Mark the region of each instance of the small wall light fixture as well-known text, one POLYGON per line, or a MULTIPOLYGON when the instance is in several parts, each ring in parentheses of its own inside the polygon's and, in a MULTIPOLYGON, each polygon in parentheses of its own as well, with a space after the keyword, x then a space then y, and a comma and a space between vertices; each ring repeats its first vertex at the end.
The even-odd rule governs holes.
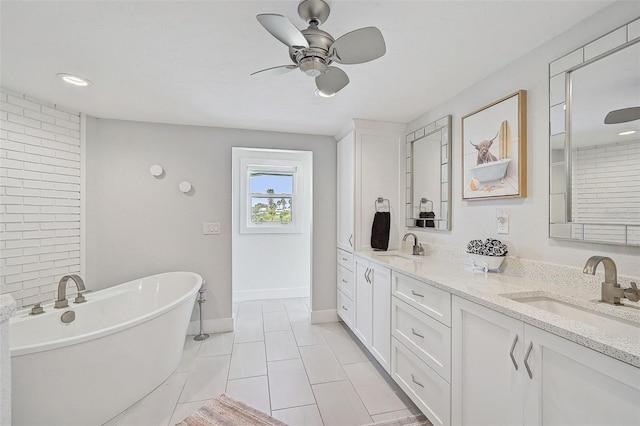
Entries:
POLYGON ((155 177, 160 177, 164 172, 163 167, 157 164, 155 164, 150 167, 150 173, 155 177))
POLYGON ((187 181, 181 181, 179 185, 179 190, 184 193, 188 193, 192 189, 192 185, 187 181))

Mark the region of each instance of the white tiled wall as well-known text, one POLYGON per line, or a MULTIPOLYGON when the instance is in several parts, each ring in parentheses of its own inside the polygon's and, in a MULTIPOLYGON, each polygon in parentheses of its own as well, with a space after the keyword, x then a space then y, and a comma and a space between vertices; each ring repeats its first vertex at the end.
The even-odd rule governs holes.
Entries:
POLYGON ((619 223, 640 222, 640 192, 638 188, 640 177, 640 170, 637 166, 640 162, 640 143, 636 141, 619 143, 574 150, 574 156, 576 167, 574 174, 573 207, 574 220, 585 223, 619 223))
POLYGON ((79 273, 80 267, 80 114, 64 110, 54 105, 48 105, 25 96, 1 89, 0 124, 0 261, 1 293, 11 293, 19 307, 41 301, 50 301, 54 299, 58 281, 64 274, 79 273))

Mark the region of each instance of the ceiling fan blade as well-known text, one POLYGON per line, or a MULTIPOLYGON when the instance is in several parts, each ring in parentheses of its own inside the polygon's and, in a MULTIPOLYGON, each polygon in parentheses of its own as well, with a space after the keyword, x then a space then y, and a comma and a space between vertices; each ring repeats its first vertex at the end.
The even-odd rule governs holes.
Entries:
POLYGON ((615 124, 627 122, 636 120, 640 119, 640 107, 628 107, 630 108, 625 108, 611 111, 607 114, 604 120, 604 124, 615 124))
POLYGON ((275 76, 284 74, 294 69, 298 68, 298 66, 296 65, 282 65, 284 66, 279 66, 265 69, 254 72, 249 75, 253 75, 261 73, 261 74, 275 76))
POLYGON ((357 64, 371 61, 380 57, 386 53, 386 47, 384 39, 380 30, 375 27, 365 27, 348 33, 340 37, 331 45, 330 50, 331 59, 336 62, 342 64, 357 64))
POLYGON ((327 97, 332 96, 343 88, 349 83, 349 79, 345 72, 338 68, 334 67, 327 67, 323 73, 315 78, 316 85, 321 95, 327 97))
POLYGON ((309 46, 308 42, 304 36, 296 26, 292 24, 290 20, 282 15, 274 14, 257 14, 257 20, 262 24, 265 29, 281 42, 290 47, 308 48, 309 46))

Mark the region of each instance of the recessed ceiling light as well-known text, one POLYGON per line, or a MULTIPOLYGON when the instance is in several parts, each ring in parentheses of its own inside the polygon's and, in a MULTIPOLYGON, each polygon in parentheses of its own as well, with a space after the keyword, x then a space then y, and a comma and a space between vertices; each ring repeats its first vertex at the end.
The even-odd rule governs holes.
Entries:
POLYGON ((619 133, 620 136, 624 136, 629 135, 636 133, 636 130, 630 130, 628 131, 624 131, 619 133))
POLYGON ((314 93, 316 95, 314 96, 328 98, 335 96, 335 93, 331 94, 326 94, 318 89, 316 89, 314 93))
POLYGON ((67 83, 70 84, 81 87, 85 87, 91 84, 91 81, 82 77, 77 76, 72 74, 64 73, 58 73, 57 76, 67 83))

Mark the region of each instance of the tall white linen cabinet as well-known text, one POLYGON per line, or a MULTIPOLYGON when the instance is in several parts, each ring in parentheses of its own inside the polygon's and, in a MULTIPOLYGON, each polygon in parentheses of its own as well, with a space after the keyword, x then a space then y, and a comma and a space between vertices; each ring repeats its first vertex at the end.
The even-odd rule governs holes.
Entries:
MULTIPOLYGON (((389 249, 396 248, 399 240, 399 230, 403 223, 405 213, 401 208, 400 194, 405 185, 400 178, 402 168, 401 162, 406 157, 402 154, 405 124, 370 121, 354 119, 352 123, 337 136, 337 312, 344 322, 355 331, 358 306, 371 312, 375 309, 376 319, 387 318, 390 322, 390 303, 374 300, 376 292, 373 288, 358 299, 353 255, 355 250, 370 248, 371 230, 376 209, 391 211, 391 224, 389 249), (382 203, 378 203, 378 199, 383 199, 382 203)), ((390 285, 390 276, 387 282, 379 279, 370 285, 383 286, 388 289, 390 285)), ((382 359, 389 359, 388 355, 383 354, 382 359)))

